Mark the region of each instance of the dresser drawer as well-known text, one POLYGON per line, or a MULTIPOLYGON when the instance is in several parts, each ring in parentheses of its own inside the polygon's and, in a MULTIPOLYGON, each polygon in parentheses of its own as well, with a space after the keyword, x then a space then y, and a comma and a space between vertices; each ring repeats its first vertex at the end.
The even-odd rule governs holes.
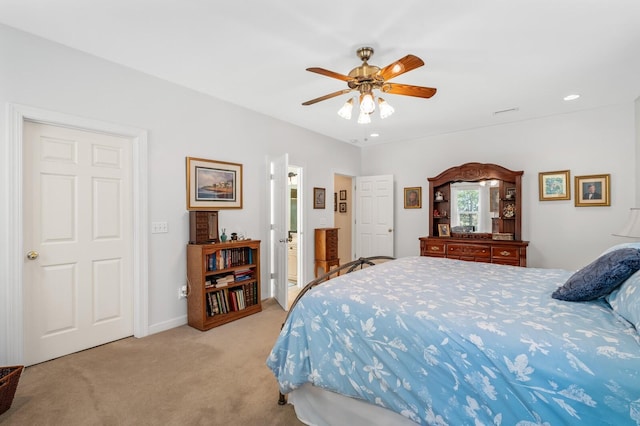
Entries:
POLYGON ((519 259, 519 248, 514 246, 500 246, 496 247, 492 247, 492 258, 497 260, 501 259, 505 260, 516 261, 519 259))
POLYGON ((447 255, 451 257, 457 257, 466 259, 471 258, 477 259, 478 258, 485 258, 490 259, 491 255, 491 247, 487 245, 471 244, 461 244, 451 243, 447 245, 447 255))
POLYGON ((435 256, 446 256, 445 243, 443 242, 430 242, 424 241, 422 245, 422 255, 435 256))
POLYGON ((496 247, 492 247, 492 262, 494 263, 505 264, 509 265, 520 266, 520 251, 518 247, 514 246, 500 246, 496 247))

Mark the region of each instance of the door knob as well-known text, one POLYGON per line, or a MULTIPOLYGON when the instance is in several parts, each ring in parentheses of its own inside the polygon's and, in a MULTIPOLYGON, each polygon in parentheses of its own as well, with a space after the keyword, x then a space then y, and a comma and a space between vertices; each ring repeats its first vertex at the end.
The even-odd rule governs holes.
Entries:
POLYGON ((39 254, 37 251, 29 251, 26 256, 30 260, 34 260, 38 258, 39 254))
POLYGON ((288 239, 279 239, 279 242, 284 243, 288 242, 288 239))

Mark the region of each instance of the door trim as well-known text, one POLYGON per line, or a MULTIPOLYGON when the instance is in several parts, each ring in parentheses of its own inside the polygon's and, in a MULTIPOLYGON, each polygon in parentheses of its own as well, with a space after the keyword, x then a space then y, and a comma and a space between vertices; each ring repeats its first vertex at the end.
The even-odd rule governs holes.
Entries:
POLYGON ((10 365, 21 364, 24 358, 23 347, 23 256, 24 252, 22 207, 23 199, 23 121, 28 120, 53 125, 111 134, 128 138, 132 141, 133 239, 133 328, 135 337, 144 337, 149 333, 148 316, 148 225, 147 134, 146 130, 75 116, 18 104, 7 104, 7 130, 4 167, 6 171, 6 184, 0 190, 5 207, 0 212, 0 218, 4 216, 3 224, 6 228, 7 239, 0 252, 0 294, 5 294, 5 317, 0 316, 0 325, 4 324, 4 330, 0 329, 0 346, 5 348, 4 353, 0 352, 0 364, 10 365))

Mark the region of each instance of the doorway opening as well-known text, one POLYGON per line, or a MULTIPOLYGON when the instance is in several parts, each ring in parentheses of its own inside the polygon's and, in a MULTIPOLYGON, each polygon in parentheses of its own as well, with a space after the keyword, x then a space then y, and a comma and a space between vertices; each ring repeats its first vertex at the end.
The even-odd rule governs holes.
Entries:
POLYGON ((288 165, 287 184, 287 224, 288 228, 287 243, 287 310, 302 288, 303 279, 302 274, 302 257, 303 247, 302 240, 303 218, 302 187, 301 183, 302 179, 302 168, 297 166, 288 165))
POLYGON ((338 230, 338 257, 342 265, 355 259, 353 247, 354 219, 354 177, 345 175, 334 174, 334 197, 333 201, 334 219, 334 225, 338 230))

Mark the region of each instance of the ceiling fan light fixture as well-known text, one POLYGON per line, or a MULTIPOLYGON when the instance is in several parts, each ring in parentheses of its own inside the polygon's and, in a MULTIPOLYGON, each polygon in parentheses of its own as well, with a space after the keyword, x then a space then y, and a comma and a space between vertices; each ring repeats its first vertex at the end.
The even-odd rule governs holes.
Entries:
POLYGON ((360 124, 367 124, 371 123, 371 119, 370 114, 360 111, 360 113, 357 121, 359 125, 360 124))
POLYGON ((337 112, 339 116, 347 120, 350 120, 352 116, 353 103, 353 99, 352 98, 348 100, 347 100, 343 106, 337 112))
POLYGON ((387 102, 382 98, 378 96, 378 102, 380 113, 380 117, 383 119, 387 118, 395 112, 395 109, 387 102))
POLYGON ((360 111, 366 114, 371 114, 375 109, 375 103, 373 95, 371 92, 367 92, 360 95, 360 111))

